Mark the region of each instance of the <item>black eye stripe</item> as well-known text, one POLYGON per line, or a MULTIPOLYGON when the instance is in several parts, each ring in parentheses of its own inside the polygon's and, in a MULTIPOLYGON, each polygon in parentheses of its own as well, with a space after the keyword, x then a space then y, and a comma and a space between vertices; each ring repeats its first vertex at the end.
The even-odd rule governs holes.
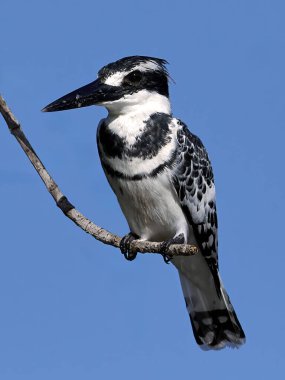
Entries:
POLYGON ((136 70, 130 73, 124 78, 124 82, 127 83, 136 83, 140 82, 142 78, 142 73, 138 70, 136 70))
MULTIPOLYGON (((119 87, 121 92, 121 96, 128 94, 132 94, 139 91, 144 90, 155 92, 159 93, 159 94, 167 97, 169 96, 168 87, 168 78, 164 71, 158 70, 148 70, 144 71, 134 70, 125 76, 120 86, 119 87)), ((104 76, 103 78, 102 73, 100 78, 104 81, 104 76)))

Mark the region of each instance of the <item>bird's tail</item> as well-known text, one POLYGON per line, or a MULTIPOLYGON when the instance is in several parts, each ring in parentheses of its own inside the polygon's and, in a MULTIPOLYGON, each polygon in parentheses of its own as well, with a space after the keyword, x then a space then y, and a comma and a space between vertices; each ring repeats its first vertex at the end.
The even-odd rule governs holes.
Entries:
POLYGON ((237 347, 241 345, 245 342, 245 335, 237 317, 228 295, 224 288, 217 270, 214 272, 210 269, 205 260, 200 253, 192 257, 178 257, 173 259, 173 263, 178 269, 183 292, 187 308, 190 318, 196 342, 205 350, 214 349, 221 349, 226 346, 237 347))

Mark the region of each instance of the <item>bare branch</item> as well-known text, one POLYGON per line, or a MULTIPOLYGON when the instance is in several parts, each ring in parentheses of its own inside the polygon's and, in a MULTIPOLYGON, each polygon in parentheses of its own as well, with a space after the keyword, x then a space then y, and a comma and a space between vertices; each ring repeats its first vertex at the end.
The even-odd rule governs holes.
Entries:
MULTIPOLYGON (((118 248, 120 244, 121 238, 98 226, 91 221, 82 214, 70 203, 65 195, 61 191, 58 186, 48 172, 34 150, 23 132, 19 123, 0 94, 0 111, 11 133, 15 137, 44 183, 48 191, 54 199, 57 205, 67 217, 87 233, 95 238, 105 244, 111 245, 118 248)), ((161 253, 161 242, 138 241, 134 241, 131 246, 131 250, 143 253, 161 253)), ((194 245, 172 245, 169 250, 169 255, 182 256, 190 256, 198 253, 198 248, 194 245)))

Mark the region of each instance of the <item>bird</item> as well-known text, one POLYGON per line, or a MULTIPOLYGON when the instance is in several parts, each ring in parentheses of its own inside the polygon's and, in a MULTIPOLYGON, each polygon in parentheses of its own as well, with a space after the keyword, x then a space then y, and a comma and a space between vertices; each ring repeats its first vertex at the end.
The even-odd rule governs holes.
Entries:
POLYGON ((57 99, 45 107, 42 111, 47 112, 59 111, 95 105, 105 107, 109 114, 99 122, 97 133, 97 142, 99 155, 104 172, 131 230, 121 240, 120 249, 128 260, 133 260, 136 255, 131 249, 131 243, 135 240, 161 242, 161 252, 166 262, 170 262, 177 268, 186 305, 196 342, 204 350, 217 350, 227 347, 237 348, 245 343, 245 335, 219 274, 218 255, 218 229, 215 186, 212 166, 205 148, 200 139, 188 129, 185 123, 172 115, 169 93, 169 74, 166 66, 169 62, 160 58, 136 55, 122 58, 106 65, 98 71, 97 79, 90 83, 57 99), (172 244, 195 244, 199 251, 192 257, 169 255, 169 249, 172 244))

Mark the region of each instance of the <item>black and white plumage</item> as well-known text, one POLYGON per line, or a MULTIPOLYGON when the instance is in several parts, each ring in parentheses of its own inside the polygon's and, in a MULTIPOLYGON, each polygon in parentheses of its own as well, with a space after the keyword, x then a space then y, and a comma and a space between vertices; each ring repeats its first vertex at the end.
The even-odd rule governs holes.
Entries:
POLYGON ((218 255, 217 218, 214 182, 212 168, 206 151, 200 139, 189 131, 184 123, 172 116, 169 99, 168 86, 168 74, 165 67, 166 61, 155 58, 139 56, 132 56, 117 61, 106 66, 99 71, 97 80, 57 100, 46 107, 44 111, 55 111, 92 105, 104 105, 108 111, 108 116, 100 122, 97 135, 98 149, 104 171, 132 231, 123 242, 122 250, 127 251, 129 242, 136 238, 144 240, 165 242, 165 254, 170 243, 183 243, 196 244, 200 252, 193 257, 174 257, 170 260, 178 270, 186 304, 196 341, 203 349, 218 349, 227 346, 237 347, 245 342, 245 336, 228 296, 222 284, 218 269, 218 255))

